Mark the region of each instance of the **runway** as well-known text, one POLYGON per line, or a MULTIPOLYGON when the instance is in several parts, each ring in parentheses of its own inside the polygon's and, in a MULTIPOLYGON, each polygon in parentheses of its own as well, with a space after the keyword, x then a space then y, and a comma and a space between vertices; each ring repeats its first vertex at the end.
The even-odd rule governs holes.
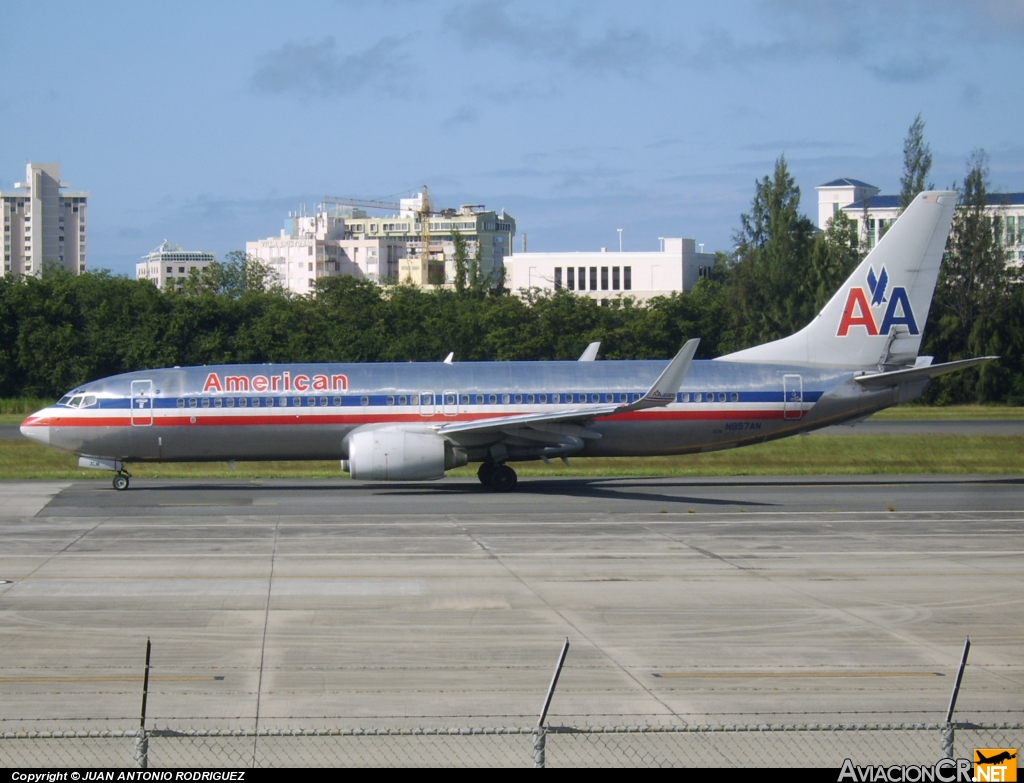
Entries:
POLYGON ((230 727, 476 725, 519 725, 536 719, 563 638, 572 644, 551 710, 551 722, 688 723, 941 721, 965 637, 974 642, 957 709, 960 719, 1019 720, 1024 716, 1024 478, 972 476, 779 478, 524 479, 512 495, 494 495, 470 480, 378 485, 342 480, 137 480, 121 494, 104 482, 0 481, 0 725, 119 726, 138 721, 144 640, 154 640, 151 724, 230 727))

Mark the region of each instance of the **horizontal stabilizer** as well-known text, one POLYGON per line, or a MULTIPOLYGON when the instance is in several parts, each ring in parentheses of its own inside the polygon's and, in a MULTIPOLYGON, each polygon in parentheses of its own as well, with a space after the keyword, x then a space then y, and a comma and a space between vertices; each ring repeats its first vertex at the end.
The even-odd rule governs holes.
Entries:
POLYGON ((998 358, 997 356, 988 356, 931 365, 917 366, 900 370, 858 376, 853 379, 865 387, 871 389, 879 389, 888 388, 902 384, 932 378, 982 364, 998 358))

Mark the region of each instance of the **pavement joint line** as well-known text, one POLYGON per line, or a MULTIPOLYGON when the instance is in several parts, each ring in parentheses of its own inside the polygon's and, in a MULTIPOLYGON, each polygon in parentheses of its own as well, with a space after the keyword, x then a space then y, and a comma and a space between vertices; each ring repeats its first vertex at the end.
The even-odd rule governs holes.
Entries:
MULTIPOLYGON (((280 522, 280 517, 274 531, 274 540, 271 555, 270 571, 267 581, 267 587, 260 657, 259 672, 256 695, 255 718, 255 728, 258 732, 259 726, 261 699, 263 688, 263 679, 270 615, 274 575, 275 560, 280 522)), ((256 746, 254 741, 253 752, 253 767, 255 764, 256 746)))
POLYGON ((857 672, 832 671, 832 672, 680 672, 653 672, 652 676, 656 678, 665 678, 680 679, 684 678, 701 679, 733 678, 738 679, 783 678, 877 678, 900 677, 945 677, 945 673, 930 671, 906 672, 872 671, 857 672))
POLYGON ((675 711, 652 691, 634 674, 624 665, 615 659, 608 650, 598 644, 576 623, 571 620, 561 611, 557 609, 542 595, 521 576, 504 563, 499 555, 489 549, 455 519, 450 522, 459 529, 471 540, 478 544, 488 555, 492 559, 525 588, 550 611, 575 631, 600 654, 651 698, 671 714, 676 715, 675 711))
MULTIPOLYGON (((143 675, 126 675, 124 676, 46 676, 0 677, 0 683, 63 682, 71 683, 76 682, 143 682, 143 675)), ((188 682, 199 681, 203 682, 216 681, 222 681, 226 678, 222 675, 194 676, 162 676, 150 675, 149 682, 188 682)))

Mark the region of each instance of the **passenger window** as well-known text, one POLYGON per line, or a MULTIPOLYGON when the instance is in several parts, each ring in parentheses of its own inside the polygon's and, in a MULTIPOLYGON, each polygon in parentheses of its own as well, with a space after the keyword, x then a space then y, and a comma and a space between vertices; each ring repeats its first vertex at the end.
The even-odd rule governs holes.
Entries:
POLYGON ((332 401, 334 406, 336 407, 341 406, 342 402, 341 397, 335 396, 332 401))
POLYGON ((211 407, 210 406, 210 399, 208 398, 203 398, 202 403, 202 407, 207 408, 211 407))
POLYGON ((258 398, 252 398, 252 407, 259 407, 260 405, 260 398, 256 397, 258 398))
POLYGON ((327 406, 328 402, 328 401, 327 397, 320 397, 319 402, 320 406, 327 406))
POLYGON ((542 404, 546 404, 547 402, 547 396, 546 394, 543 394, 539 395, 539 403, 542 404))
POLYGON ((456 400, 456 395, 450 394, 446 394, 444 397, 444 405, 454 405, 456 400))
POLYGON ((407 396, 403 395, 399 395, 399 405, 406 405, 408 400, 407 401, 407 396))
POLYGON ((223 399, 221 398, 215 398, 214 403, 215 407, 220 408, 223 406, 223 399))
POLYGON ((527 396, 527 403, 532 405, 535 401, 535 395, 531 394, 527 396))
POLYGON ((511 400, 511 398, 509 394, 506 394, 502 395, 502 400, 503 404, 509 404, 511 400))
POLYGON ((734 402, 738 402, 739 400, 739 393, 735 392, 731 392, 731 401, 734 402))
POLYGON ((463 405, 469 405, 470 403, 470 395, 461 395, 460 398, 460 404, 463 405))
POLYGON ((196 408, 198 404, 198 400, 195 398, 190 398, 188 401, 188 406, 191 408, 196 408))
POLYGON ((247 407, 248 403, 248 399, 243 397, 238 400, 239 407, 247 407))
POLYGON ((705 394, 705 398, 707 402, 714 402, 715 398, 714 393, 710 392, 705 394))
POLYGON ((727 397, 726 393, 719 393, 718 396, 718 401, 723 403, 727 401, 727 397))
POLYGON ((475 397, 476 404, 483 404, 484 402, 484 395, 478 394, 475 397))
POLYGON ((227 398, 227 407, 232 409, 235 405, 235 398, 227 398))
POLYGON ((185 406, 185 400, 182 398, 178 398, 177 401, 177 407, 180 408, 184 408, 185 406))
POLYGON ((411 395, 410 398, 410 404, 413 405, 418 405, 420 404, 420 400, 419 395, 411 395))
POLYGON ((386 405, 391 406, 395 404, 395 400, 394 396, 393 396, 388 395, 386 399, 386 405))
POLYGON ((680 396, 680 401, 684 403, 688 403, 690 400, 690 394, 688 393, 682 393, 680 396))
POLYGON ((301 398, 297 397, 295 397, 294 399, 293 397, 292 405, 296 407, 301 407, 302 401, 301 403, 301 398))
POLYGON ((369 404, 369 398, 366 396, 362 396, 360 399, 360 404, 363 406, 368 406, 369 404))
POLYGON ((492 394, 488 396, 489 404, 493 404, 492 405, 497 403, 497 396, 498 395, 492 394))
POLYGON ((699 393, 693 393, 693 401, 697 403, 701 402, 702 401, 702 397, 701 393, 697 392, 699 393))
POLYGON ((312 407, 316 406, 316 398, 312 397, 308 397, 310 398, 307 398, 307 406, 312 407))

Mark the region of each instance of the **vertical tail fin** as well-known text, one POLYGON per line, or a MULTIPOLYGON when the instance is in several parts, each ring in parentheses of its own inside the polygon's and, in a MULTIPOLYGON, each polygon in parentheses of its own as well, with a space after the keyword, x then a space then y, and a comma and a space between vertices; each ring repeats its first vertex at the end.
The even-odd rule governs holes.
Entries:
POLYGON ((919 194, 811 323, 794 335, 719 358, 724 361, 789 363, 852 367, 913 364, 919 349, 957 199, 956 191, 931 191, 919 194))

